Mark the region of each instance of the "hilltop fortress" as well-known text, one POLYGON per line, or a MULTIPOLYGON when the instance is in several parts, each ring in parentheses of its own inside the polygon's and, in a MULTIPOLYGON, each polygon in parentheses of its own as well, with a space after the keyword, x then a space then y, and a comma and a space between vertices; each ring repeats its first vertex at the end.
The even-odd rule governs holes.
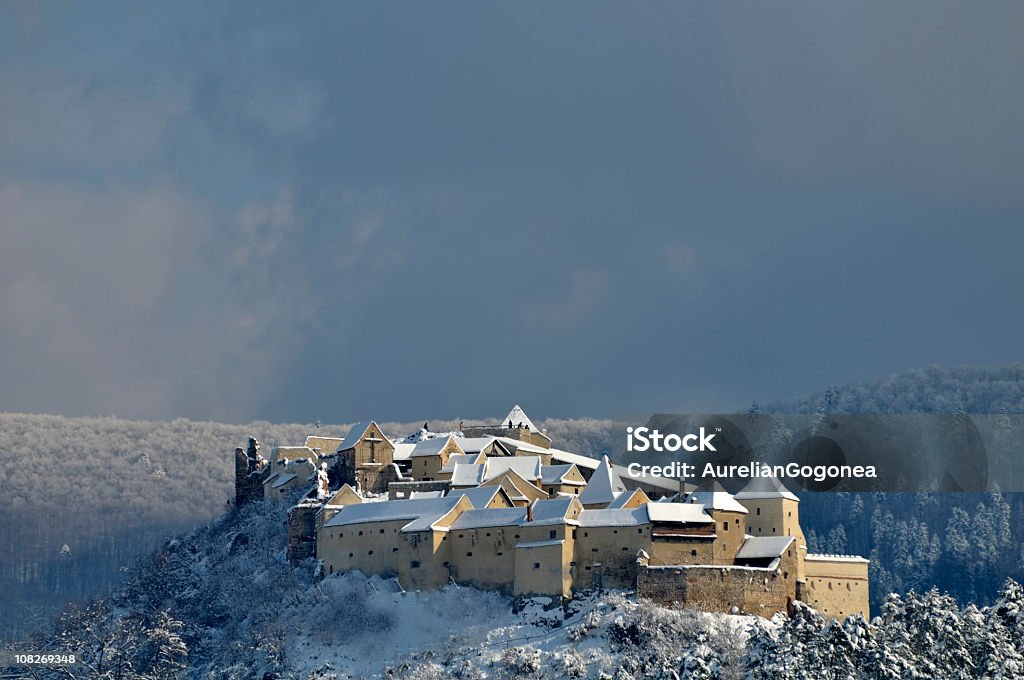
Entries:
POLYGON ((800 599, 829 617, 840 618, 856 613, 868 616, 868 561, 862 557, 808 554, 799 519, 799 499, 774 478, 756 478, 734 496, 716 484, 683 491, 675 480, 653 477, 634 478, 609 461, 553 448, 551 440, 516 406, 501 424, 435 434, 426 429, 404 438, 391 439, 372 421, 355 425, 344 438, 309 436, 303 446, 277 447, 265 460, 255 439, 235 453, 235 505, 263 498, 279 500, 299 488, 309 491, 289 512, 289 559, 319 559, 324 575, 350 570, 396 578, 403 589, 436 588, 452 582, 512 594, 541 594, 567 598, 582 590, 609 588, 635 589, 640 597, 709 611, 770 616, 800 599))

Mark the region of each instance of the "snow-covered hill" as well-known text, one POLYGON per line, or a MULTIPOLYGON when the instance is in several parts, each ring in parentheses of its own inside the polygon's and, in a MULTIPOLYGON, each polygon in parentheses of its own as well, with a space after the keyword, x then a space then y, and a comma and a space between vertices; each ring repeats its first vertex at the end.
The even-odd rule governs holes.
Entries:
POLYGON ((132 569, 125 587, 109 599, 67 611, 52 629, 35 640, 37 648, 56 650, 78 649, 90 669, 77 677, 130 678, 363 678, 572 678, 628 680, 636 678, 1020 678, 1024 668, 1019 650, 1024 646, 1024 590, 1009 580, 995 605, 987 609, 963 608, 939 592, 890 598, 873 625, 855 616, 842 623, 824 621, 815 611, 799 606, 793 618, 762 619, 674 610, 639 601, 627 592, 590 593, 564 606, 548 598, 516 599, 457 585, 433 592, 403 592, 395 581, 349 573, 319 578, 313 560, 293 569, 285 558, 285 503, 251 505, 168 543, 132 569))

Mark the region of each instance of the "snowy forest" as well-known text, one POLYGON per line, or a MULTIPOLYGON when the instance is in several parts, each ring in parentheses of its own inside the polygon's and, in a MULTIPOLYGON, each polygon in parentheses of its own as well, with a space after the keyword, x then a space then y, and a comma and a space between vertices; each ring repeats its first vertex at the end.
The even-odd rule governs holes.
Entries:
POLYGON ((31 642, 37 650, 79 650, 80 666, 39 677, 164 678, 303 678, 313 680, 377 676, 421 680, 448 678, 629 680, 647 678, 767 680, 772 679, 1020 678, 1024 670, 1024 588, 1010 579, 990 594, 991 606, 962 605, 936 588, 889 596, 872 622, 855 615, 841 622, 824 620, 818 613, 799 604, 792 618, 779 615, 770 620, 663 608, 616 591, 587 593, 564 605, 549 598, 516 598, 455 585, 433 592, 403 592, 396 581, 343 572, 319 579, 313 559, 293 569, 284 552, 286 505, 266 503, 247 506, 189 534, 171 540, 132 567, 123 586, 110 597, 68 608, 53 625, 39 632, 31 642))
MULTIPOLYGON (((190 669, 208 659, 192 627, 197 625, 177 594, 168 592, 165 603, 147 600, 136 617, 117 617, 112 598, 88 603, 93 596, 126 586, 131 603, 146 595, 138 587, 159 561, 202 562, 207 543, 236 532, 224 518, 186 538, 164 544, 166 537, 185 532, 224 514, 231 491, 231 451, 254 434, 266 447, 301 443, 309 433, 343 437, 347 426, 257 423, 230 425, 179 420, 163 423, 0 413, 0 507, 8 521, 0 527, 0 584, 6 593, 0 606, 0 636, 6 640, 22 639, 32 630, 44 630, 70 599, 82 604, 60 614, 62 621, 95 619, 111 635, 130 635, 140 660, 155 652, 155 640, 178 635, 187 649, 190 669)), ((1024 493, 984 494, 802 494, 801 519, 812 551, 862 554, 871 558, 872 615, 886 618, 937 606, 974 632, 1011 630, 993 617, 1020 589, 1006 580, 1024 581, 1024 493)), ((764 412, 808 412, 823 408, 846 413, 955 412, 1024 413, 1024 366, 996 369, 925 369, 866 383, 831 388, 805 398, 756 406, 764 412)), ((538 421, 560 448, 594 454, 615 451, 611 420, 538 421)), ((256 569, 260 559, 264 572, 285 569, 277 562, 284 540, 269 521, 265 532, 245 531, 250 543, 220 569, 256 569), (252 545, 264 546, 257 556, 252 545), (251 541, 259 533, 266 541, 251 541)), ((391 595, 386 585, 345 581, 313 583, 306 571, 284 571, 267 578, 283 594, 294 580, 301 591, 340 588, 335 594, 357 604, 365 589, 391 595)), ((764 635, 840 635, 809 612, 764 635)), ((254 581, 237 573, 235 585, 192 571, 194 590, 220 589, 216 598, 245 597, 228 591, 254 581)), ((274 663, 273 638, 285 634, 271 627, 244 633, 264 636, 256 647, 267 654, 238 662, 246 669, 274 663)), ((716 665, 735 678, 745 662, 724 652, 716 665)), ((421 424, 381 423, 384 431, 394 436, 413 431, 421 424)), ((234 636, 258 619, 277 615, 249 613, 240 619, 234 636)), ((424 659, 414 671, 428 678, 438 660, 424 659)), ((458 419, 429 423, 436 432, 457 428, 458 419)), ((759 634, 751 634, 751 648, 769 656, 771 645, 755 645, 759 634)), ((982 652, 971 648, 972 669, 978 670, 982 652)), ((877 643, 881 634, 867 626, 865 634, 877 643)), ((529 658, 510 659, 509 664, 531 665, 529 658)), ((637 615, 640 605, 619 603, 637 615)))

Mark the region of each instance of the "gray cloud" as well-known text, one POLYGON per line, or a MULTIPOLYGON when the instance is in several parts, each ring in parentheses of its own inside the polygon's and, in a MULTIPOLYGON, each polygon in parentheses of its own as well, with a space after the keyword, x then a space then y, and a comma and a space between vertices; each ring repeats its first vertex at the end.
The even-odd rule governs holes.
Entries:
POLYGON ((114 21, 41 11, 29 28, 0 27, 0 322, 4 328, 0 409, 340 422, 372 417, 489 416, 517 400, 538 415, 607 415, 627 411, 723 408, 928 363, 995 363, 1019 359, 1019 325, 1000 302, 1020 284, 1022 138, 1020 7, 993 3, 981 8, 945 3, 866 10, 857 6, 735 7, 666 4, 459 8, 312 5, 299 12, 242 3, 190 10, 136 7, 114 21))

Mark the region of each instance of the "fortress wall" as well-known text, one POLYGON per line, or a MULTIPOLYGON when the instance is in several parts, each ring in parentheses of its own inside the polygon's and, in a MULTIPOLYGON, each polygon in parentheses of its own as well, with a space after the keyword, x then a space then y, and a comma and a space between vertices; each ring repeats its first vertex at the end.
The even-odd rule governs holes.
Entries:
POLYGON ((651 567, 639 565, 637 575, 637 595, 661 604, 680 604, 685 607, 711 612, 736 613, 759 615, 767 618, 778 612, 786 612, 790 601, 795 598, 796 581, 792 573, 787 580, 776 570, 749 568, 704 566, 684 567, 651 567))
POLYGON ((809 605, 827 617, 841 619, 851 614, 858 613, 867 618, 869 614, 869 600, 868 561, 861 558, 842 557, 819 555, 808 555, 805 561, 805 576, 806 584, 802 592, 802 599, 809 605))
POLYGON ((640 526, 604 527, 576 527, 575 556, 575 576, 577 589, 586 589, 598 586, 599 577, 603 588, 632 588, 635 582, 637 552, 642 549, 651 554, 651 528, 648 523, 640 526))

